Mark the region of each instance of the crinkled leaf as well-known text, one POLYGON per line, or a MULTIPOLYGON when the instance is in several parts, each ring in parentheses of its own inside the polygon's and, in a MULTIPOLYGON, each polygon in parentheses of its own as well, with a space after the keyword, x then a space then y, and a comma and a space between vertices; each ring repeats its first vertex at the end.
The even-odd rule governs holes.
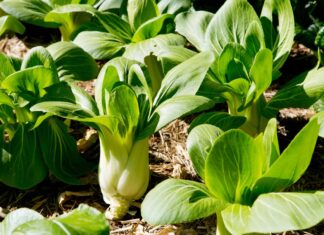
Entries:
POLYGON ((94 79, 98 72, 98 68, 96 63, 94 59, 87 53, 82 49, 71 42, 59 42, 49 46, 47 49, 52 56, 55 62, 58 72, 60 79, 66 79, 70 78, 74 80, 80 80, 84 81, 94 79))
POLYGON ((8 214, 5 218, 0 224, 0 234, 5 235, 10 235, 15 229, 21 225, 30 221, 41 220, 45 219, 42 215, 35 211, 27 208, 20 208, 8 214))
POLYGON ((312 119, 296 136, 291 142, 278 159, 271 165, 269 169, 256 183, 254 187, 253 192, 255 197, 263 193, 271 192, 280 191, 291 185, 297 181, 304 173, 309 165, 312 157, 316 142, 319 131, 319 126, 317 119, 312 119))
POLYGON ((198 219, 203 218, 216 213, 216 211, 223 207, 223 203, 212 196, 204 184, 192 181, 172 179, 168 179, 159 184, 146 195, 141 207, 141 213, 144 219, 150 224, 155 225, 159 225, 192 221, 198 219))
POLYGON ((39 0, 5 0, 1 2, 0 3, 0 8, 4 10, 7 13, 17 18, 18 19, 28 23, 43 27, 55 28, 59 26, 59 24, 50 22, 45 22, 44 19, 46 14, 52 10, 52 7, 47 4, 43 1, 39 0))
POLYGON ((221 212, 227 229, 233 234, 260 233, 278 233, 286 231, 307 229, 321 222, 324 218, 324 193, 321 191, 313 193, 277 193, 263 194, 256 200, 251 208, 241 205, 235 204, 228 207, 221 212))
MULTIPOLYGON (((206 38, 206 32, 208 25, 213 17, 214 16, 212 13, 203 11, 196 11, 192 12, 188 12, 182 13, 178 15, 175 19, 176 25, 176 31, 182 35, 185 36, 188 41, 192 44, 200 51, 205 51, 209 49, 206 38)), ((175 2, 177 1, 173 1, 171 2, 175 2)))
POLYGON ((42 181, 48 174, 47 167, 44 162, 42 154, 39 147, 39 141, 37 135, 35 131, 29 131, 28 126, 22 125, 18 125, 15 133, 12 140, 9 143, 5 144, 4 148, 2 151, 2 157, 0 163, 0 181, 9 186, 21 189, 27 189, 32 187, 36 185, 42 181))
POLYGON ((201 124, 210 124, 219 128, 224 131, 226 131, 232 129, 239 128, 246 120, 246 118, 242 116, 233 116, 227 113, 223 112, 209 112, 200 115, 192 121, 190 125, 189 130, 190 131, 195 127, 201 124))
POLYGON ((128 0, 127 10, 129 23, 133 31, 135 31, 141 25, 145 22, 159 15, 159 11, 157 6, 154 0, 128 0))
POLYGON ((212 125, 208 124, 202 124, 192 129, 188 136, 187 141, 187 146, 188 152, 194 168, 200 177, 203 179, 205 178, 205 162, 209 152, 211 148, 217 137, 221 135, 223 132, 222 130, 212 125))
POLYGON ((146 39, 152 38, 154 37, 163 31, 165 31, 161 33, 172 33, 173 30, 174 32, 174 24, 173 20, 174 16, 171 14, 162 14, 147 21, 140 26, 135 32, 132 38, 132 42, 137 42, 142 41, 146 39))
POLYGON ((80 204, 78 208, 66 214, 60 216, 54 219, 55 222, 58 222, 63 225, 65 229, 66 229, 73 235, 88 235, 86 234, 100 235, 109 234, 109 224, 104 215, 96 209, 89 206, 85 204, 80 204))
POLYGON ((164 47, 171 46, 181 46, 185 45, 185 40, 182 36, 175 34, 160 34, 162 35, 157 35, 156 37, 145 40, 140 42, 134 43, 129 44, 126 48, 125 52, 123 56, 131 60, 135 60, 144 63, 144 58, 152 53, 155 54, 159 54, 155 52, 157 52, 162 51, 164 47))
POLYGON ((109 33, 92 31, 85 31, 80 33, 79 33, 74 40, 74 43, 81 47, 84 50, 88 53, 95 59, 99 60, 106 59, 110 59, 122 53, 124 46, 124 42, 114 35, 109 33))
POLYGON ((9 32, 13 32, 17 33, 22 34, 25 32, 25 28, 23 24, 18 21, 15 17, 8 15, 9 16, 4 16, 0 17, 0 36, 9 31, 9 32))
POLYGON ((206 184, 208 188, 216 197, 231 203, 249 203, 250 195, 250 191, 256 180, 261 176, 262 170, 262 151, 254 139, 247 134, 239 130, 231 130, 226 132, 217 139, 213 145, 206 160, 205 177, 206 184))

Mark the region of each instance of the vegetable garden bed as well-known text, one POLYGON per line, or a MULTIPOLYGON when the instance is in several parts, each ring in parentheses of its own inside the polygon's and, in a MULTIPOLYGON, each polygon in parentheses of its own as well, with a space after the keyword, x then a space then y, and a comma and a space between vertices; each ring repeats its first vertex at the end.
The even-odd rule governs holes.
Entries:
MULTIPOLYGON (((308 44, 303 41, 305 39, 299 35, 292 47, 273 45, 272 51, 267 49, 269 45, 260 45, 260 47, 243 53, 249 54, 245 59, 240 54, 244 48, 232 43, 230 46, 226 40, 231 40, 225 36, 217 42, 213 38, 208 43, 219 46, 205 49, 206 39, 201 40, 204 31, 194 31, 198 34, 191 35, 190 23, 197 27, 203 23, 204 30, 215 36, 219 32, 211 30, 206 30, 208 23, 221 27, 209 12, 200 15, 193 12, 180 14, 176 19, 178 33, 184 35, 188 41, 178 35, 170 36, 176 29, 171 27, 175 15, 182 11, 159 15, 157 17, 162 17, 147 28, 141 29, 144 22, 154 16, 143 16, 140 21, 138 17, 146 14, 145 12, 133 12, 137 16, 134 18, 128 13, 130 27, 116 23, 117 26, 125 29, 109 27, 110 21, 120 22, 125 18, 116 18, 119 13, 114 9, 115 15, 102 13, 104 11, 92 12, 92 8, 84 5, 77 11, 95 15, 103 27, 99 32, 114 38, 118 49, 112 49, 112 45, 95 48, 97 44, 91 44, 91 40, 96 40, 95 31, 82 32, 78 36, 71 28, 47 29, 25 23, 26 32, 19 36, 7 34, 0 39, 0 51, 6 55, 23 59, 21 67, 11 61, 17 71, 23 73, 27 70, 43 70, 43 76, 53 77, 50 86, 42 85, 42 81, 33 83, 34 89, 26 86, 15 85, 15 78, 5 68, 7 61, 0 56, 0 81, 2 82, 9 73, 10 82, 0 83, 0 92, 12 89, 8 94, 20 105, 19 110, 28 107, 23 124, 34 123, 28 127, 30 132, 37 128, 43 133, 41 138, 49 138, 44 134, 57 128, 71 136, 77 141, 77 152, 80 154, 83 162, 79 164, 73 156, 68 164, 65 159, 53 157, 53 160, 45 156, 39 168, 31 168, 20 176, 11 177, 0 172, 0 235, 7 235, 8 225, 5 225, 9 213, 21 208, 29 208, 38 212, 50 222, 19 227, 17 231, 23 234, 38 234, 37 228, 42 225, 50 234, 108 234, 107 227, 109 222, 110 234, 241 234, 264 231, 257 226, 267 227, 267 222, 262 225, 262 219, 254 225, 251 221, 238 222, 238 225, 233 225, 226 207, 237 210, 227 194, 230 190, 226 188, 217 193, 215 188, 221 188, 234 175, 223 169, 225 176, 228 172, 230 176, 222 183, 214 185, 214 178, 223 177, 217 175, 210 165, 214 161, 211 156, 224 146, 224 149, 231 149, 232 152, 241 151, 238 143, 231 144, 226 139, 244 143, 242 152, 258 152, 259 147, 277 156, 274 159, 280 158, 295 140, 296 159, 309 159, 310 163, 307 169, 307 160, 303 163, 296 163, 295 176, 288 176, 289 183, 277 183, 279 185, 260 193, 263 190, 244 184, 240 180, 236 181, 245 187, 250 187, 251 193, 242 192, 234 194, 235 205, 239 205, 239 213, 246 213, 245 208, 251 208, 257 198, 271 194, 272 192, 308 192, 303 194, 301 200, 309 201, 310 204, 317 200, 317 202, 308 207, 297 207, 298 213, 310 216, 316 213, 313 220, 320 220, 315 223, 301 221, 308 225, 290 225, 309 229, 284 229, 288 231, 282 233, 277 232, 271 234, 324 234, 323 213, 324 212, 323 189, 324 188, 324 139, 322 137, 323 113, 316 113, 323 109, 323 103, 317 102, 317 106, 312 106, 317 100, 323 100, 324 90, 319 78, 324 78, 322 47, 308 44), (114 181, 108 173, 98 175, 97 168, 100 156, 118 153, 122 147, 128 150, 126 152, 144 152, 148 148, 150 178, 145 173, 148 170, 139 171, 137 167, 135 171, 129 168, 125 188, 119 186, 118 199, 109 190, 114 181), (304 81, 299 79, 305 85, 307 80, 317 82, 309 91, 302 92, 292 84, 289 90, 285 84, 291 83, 299 74, 313 70, 304 81), (187 198, 177 199, 189 192, 177 193, 199 182, 200 191, 197 189, 187 198), (216 50, 220 59, 216 62, 236 69, 229 71, 220 66, 212 68, 215 55, 207 50, 216 50), (255 83, 247 85, 242 83, 238 86, 229 83, 245 75, 255 83), (80 71, 68 66, 68 56, 78 60, 80 71), (78 105, 83 102, 82 111, 76 106, 71 108, 66 105, 70 102, 70 91, 78 105), (119 216, 125 198, 119 201, 119 196, 133 190, 135 192, 126 197, 126 209, 119 216), (227 115, 227 109, 232 116, 226 116, 225 122, 216 120, 214 111, 222 112, 221 115, 227 115), (61 39, 67 41, 74 39, 74 42, 85 50, 79 50, 74 44, 55 43, 61 39), (225 92, 242 91, 242 101, 225 92), (210 206, 191 207, 194 204, 209 199, 210 206), (127 58, 138 62, 111 59, 124 53, 127 58), (226 79, 220 82, 223 87, 216 89, 212 79, 226 79), (221 205, 222 211, 207 212, 211 206, 221 205), (108 214, 106 210, 109 205, 105 201, 116 203, 116 210, 113 207, 108 214), (65 80, 70 84, 70 79, 81 78, 71 85, 58 84, 65 80), (265 116, 259 115, 261 105, 267 107, 265 116), (32 177, 42 174, 47 176, 38 176, 45 179, 32 182, 32 177), (149 40, 146 37, 157 38, 154 44, 145 44, 149 40), (196 77, 194 82, 185 84, 185 78, 196 77), (133 110, 131 105, 139 102, 140 110, 133 110), (258 80, 267 77, 268 80, 264 86, 258 80), (113 144, 103 144, 106 140, 115 138, 113 144), (148 101, 143 105, 144 102, 139 96, 145 94, 148 101), (32 117, 28 116, 29 109, 38 114, 32 117), (220 95, 216 97, 210 95, 219 89, 220 95), (220 198, 230 204, 212 201, 220 198), (98 77, 97 82, 83 77, 98 77), (183 111, 180 106, 171 106, 172 102, 183 105, 183 111), (162 118, 166 113, 176 113, 164 119, 162 118), (113 113, 117 118, 103 119, 113 113), (42 116, 44 111, 56 115, 42 116), (155 49, 160 42, 164 49, 155 49), (36 103, 30 96, 39 96, 36 103), (118 108, 118 102, 123 102, 124 107, 118 108), (83 227, 77 219, 86 221, 83 227), (109 77, 112 75, 116 81, 110 82, 109 77), (255 137, 261 133, 269 137, 255 137), (146 65, 138 66, 134 64, 142 62, 146 65), (172 80, 175 77, 181 81, 178 83, 172 80), (96 61, 96 64, 86 51, 89 52, 96 61), (148 193, 141 211, 141 204, 148 193), (310 154, 313 144, 316 149, 310 154), (74 173, 65 173, 70 168, 74 173), (127 97, 124 101, 120 101, 120 97, 127 97), (278 133, 278 147, 275 140, 278 133), (153 110, 153 115, 145 113, 153 110), (35 169, 45 173, 35 173, 35 169), (172 192, 171 188, 180 185, 172 192), (118 79, 129 85, 121 84, 118 79), (99 53, 100 50, 106 50, 105 53, 99 53), (266 68, 269 63, 275 65, 266 68), (183 203, 183 209, 177 206, 183 203), (98 76, 97 66, 101 71, 98 76), (121 80, 128 76, 128 81, 121 80), (55 89, 67 92, 56 92, 55 89), (189 72, 181 72, 188 68, 189 72), (280 102, 284 98, 289 101, 280 102), (184 43, 187 49, 182 49, 184 43), (92 102, 92 96, 97 98, 92 102), (232 57, 227 61, 226 56, 232 57), (238 127, 244 131, 237 131, 238 127), (28 103, 19 103, 24 100, 28 103), (266 144, 270 141, 271 147, 266 144), (193 155, 199 156, 196 160, 193 155), (305 168, 305 172, 299 168, 305 168), (173 207, 177 207, 173 213, 173 207), (220 219, 216 222, 216 216, 220 219), (142 81, 149 78, 152 80, 142 81), (116 102, 112 105, 109 102, 116 102)), ((287 21, 291 20, 284 9, 290 1, 266 0, 271 7, 263 11, 265 16, 272 10, 277 14, 285 15, 287 21)), ((242 32, 250 32, 255 38, 246 37, 244 42, 238 42, 248 47, 262 37, 255 19, 251 20, 256 28, 242 25, 242 32)), ((4 132, 3 141, 0 141, 1 151, 15 151, 20 149, 19 141, 14 142, 10 130, 4 132), (3 144, 13 145, 4 149, 3 144)), ((51 24, 64 23, 60 17, 61 11, 70 11, 69 8, 58 10, 53 6, 47 20, 52 21, 51 24)), ((243 173, 250 170, 248 178, 261 177, 261 183, 257 179, 252 185, 259 184, 262 189, 268 187, 268 184, 262 185, 262 181, 269 180, 251 169, 240 171, 244 180, 243 173)), ((51 156, 57 154, 55 138, 45 145, 46 150, 41 150, 51 156)), ((225 8, 246 7, 250 11, 244 0, 228 0, 225 8)), ((104 164, 117 175, 119 165, 115 163, 99 163, 100 173, 105 172, 104 164)), ((174 7, 170 1, 161 0, 166 4, 164 10, 171 12, 174 7)), ((143 2, 150 3, 142 8, 147 10, 154 1, 129 1, 140 5, 143 2)), ((4 153, 0 155, 3 166, 0 166, 4 173, 7 161, 4 153)), ((194 1, 197 10, 211 3, 194 1)), ((244 153, 234 154, 237 162, 244 161, 244 153)), ((256 9, 262 7, 261 1, 250 1, 256 9)), ((62 148, 61 151, 73 155, 73 148, 62 148)), ((265 215, 269 211, 270 215, 266 219, 271 219, 272 208, 262 209, 265 215)), ((6 5, 0 5, 7 13, 14 15, 6 5)), ((5 109, 0 110, 0 124, 4 124, 1 112, 7 114, 5 109)), ((243 218, 261 216, 257 214, 244 214, 243 218)), ((293 154, 285 154, 290 157, 290 162, 295 162, 293 154)), ((31 215, 35 220, 42 219, 38 214, 31 215)), ((284 44, 286 39, 279 36, 276 38, 284 44)), ((42 148, 36 144, 35 152, 42 148)), ((268 165, 270 170, 272 163, 258 163, 268 165)), ((21 133, 18 127, 13 133, 21 133)), ((192 1, 183 1, 183 6, 192 1)), ((74 146, 69 138, 68 145, 74 146)), ((224 14, 222 17, 236 17, 224 14)), ((13 114, 20 115, 16 109, 13 114)), ((287 24, 285 30, 291 30, 287 24)), ((292 214, 289 208, 294 202, 286 208, 292 214)), ((1 101, 0 108, 6 101, 1 101)), ((160 4, 160 12, 164 5, 160 4)), ((281 173, 286 174, 283 167, 281 173)), ((316 21, 321 26, 321 20, 316 21)), ((31 74, 22 76, 35 76, 31 74)))

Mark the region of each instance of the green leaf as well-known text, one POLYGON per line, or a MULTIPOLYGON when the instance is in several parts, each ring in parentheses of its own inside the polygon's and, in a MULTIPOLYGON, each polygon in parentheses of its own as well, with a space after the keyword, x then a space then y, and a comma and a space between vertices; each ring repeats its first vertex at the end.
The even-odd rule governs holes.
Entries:
POLYGON ((260 21, 253 21, 247 29, 245 36, 244 48, 246 48, 247 52, 252 56, 256 55, 259 50, 265 48, 264 35, 260 21))
POLYGON ((159 184, 146 195, 142 204, 141 211, 142 216, 149 224, 156 225, 187 222, 206 217, 216 213, 216 211, 223 207, 223 203, 215 198, 209 193, 207 188, 201 183, 186 180, 168 179, 159 184))
POLYGON ((266 89, 268 89, 271 84, 272 80, 272 54, 270 50, 266 49, 261 49, 256 55, 252 66, 249 75, 256 85, 255 92, 256 93, 254 99, 257 100, 263 93, 266 89))
POLYGON ((304 108, 308 108, 314 103, 322 97, 324 90, 324 83, 323 79, 324 71, 324 67, 319 68, 311 70, 306 73, 301 74, 294 78, 291 83, 288 84, 277 92, 275 96, 269 101, 264 111, 266 115, 271 117, 276 115, 279 109, 293 107, 304 108))
POLYGON ((15 72, 16 71, 12 63, 12 62, 9 57, 2 53, 0 53, 0 63, 2 66, 1 70, 0 71, 0 85, 2 81, 11 74, 15 72))
POLYGON ((58 222, 64 226, 71 234, 80 235, 88 235, 86 234, 100 235, 109 234, 109 224, 104 215, 96 209, 89 206, 85 204, 80 204, 78 208, 66 214, 54 219, 55 222, 58 222))
POLYGON ((109 93, 108 103, 107 114, 115 117, 122 121, 123 126, 127 129, 125 135, 130 135, 134 134, 138 124, 139 120, 139 108, 137 98, 135 93, 128 85, 122 84, 113 89, 111 93, 109 93))
POLYGON ((100 71, 100 72, 96 81, 95 98, 99 111, 101 115, 107 114, 106 110, 107 106, 105 97, 105 93, 108 91, 109 92, 113 89, 114 85, 119 81, 121 81, 127 83, 127 78, 130 68, 134 62, 127 59, 123 57, 118 57, 116 58, 111 60, 103 66, 103 67, 100 71))
POLYGON ((74 32, 83 24, 90 21, 93 14, 95 10, 92 6, 84 4, 68 4, 70 5, 66 5, 58 7, 54 9, 47 14, 46 15, 44 19, 46 22, 50 22, 59 23, 60 25, 60 30, 62 35, 62 39, 66 41, 72 40, 73 32, 74 32))
POLYGON ((155 98, 154 105, 157 106, 166 100, 172 97, 188 95, 195 95, 197 92, 202 82, 205 77, 210 66, 214 59, 212 53, 206 52, 202 52, 185 61, 174 68, 168 72, 162 82, 161 87, 158 93, 155 98))
POLYGON ((144 58, 152 53, 154 54, 158 54, 158 52, 169 46, 184 46, 185 44, 185 40, 182 36, 175 34, 162 34, 155 37, 140 42, 134 43, 129 44, 126 48, 125 52, 123 56, 131 60, 135 60, 143 64, 144 64, 144 58))
POLYGON ((48 174, 46 165, 44 163, 42 154, 39 148, 39 144, 36 132, 34 131, 28 131, 28 127, 24 125, 18 125, 18 126, 12 140, 4 146, 4 152, 2 149, 2 157, 0 163, 0 181, 9 186, 14 187, 20 189, 27 189, 32 187, 41 182, 48 174))
POLYGON ((157 6, 154 0, 128 0, 127 10, 129 23, 133 31, 134 31, 139 28, 139 26, 143 24, 145 22, 159 15, 159 11, 157 6))
POLYGON ((155 53, 158 58, 158 60, 160 60, 162 64, 164 74, 165 74, 172 69, 172 68, 197 54, 197 53, 181 46, 165 46, 155 53))
POLYGON ((14 230, 12 234, 15 235, 22 235, 20 234, 27 235, 49 235, 53 234, 58 235, 66 235, 71 234, 67 232, 57 224, 51 221, 47 220, 34 220, 23 224, 18 227, 14 230))
POLYGON ((87 161, 80 156, 78 152, 75 139, 67 133, 67 126, 59 120, 54 118, 50 118, 41 125, 36 129, 38 137, 42 142, 40 147, 44 157, 44 160, 48 167, 51 172, 58 178, 62 181, 69 184, 82 184, 79 178, 94 169, 94 164, 87 161))
POLYGON ((217 55, 219 55, 227 44, 231 42, 240 44, 241 45, 245 45, 247 35, 246 34, 252 22, 260 25, 260 28, 262 28, 259 18, 251 5, 245 0, 227 0, 224 4, 216 13, 207 27, 206 36, 207 44, 208 42, 217 55))
POLYGON ((217 137, 221 135, 223 131, 216 127, 212 125, 208 124, 202 124, 192 129, 188 136, 187 141, 187 147, 190 158, 193 164, 195 170, 202 179, 205 179, 205 162, 209 152, 211 148, 217 137))
POLYGON ((9 16, 4 16, 0 17, 0 36, 1 36, 5 33, 9 31, 9 32, 13 32, 17 33, 22 34, 25 32, 25 28, 23 24, 18 21, 15 17, 8 15, 9 16))
POLYGON ((79 46, 88 53, 96 60, 110 59, 122 53, 124 48, 124 42, 114 35, 109 33, 92 31, 86 31, 79 33, 76 37, 73 42, 79 46))
POLYGON ((44 22, 45 15, 52 10, 52 7, 47 4, 43 1, 37 0, 5 0, 1 2, 0 3, 0 8, 4 10, 7 13, 13 16, 22 21, 35 25, 43 27, 55 28, 59 26, 59 24, 50 22, 44 22))
POLYGON ((195 127, 201 124, 210 124, 219 128, 224 131, 226 131, 232 129, 239 128, 246 120, 246 118, 242 116, 233 116, 227 113, 223 112, 207 112, 209 113, 204 113, 200 115, 192 121, 190 125, 189 130, 190 131, 195 127))
POLYGON ((266 156, 265 171, 267 171, 275 161, 279 158, 280 154, 279 144, 278 140, 277 131, 277 119, 273 118, 269 120, 269 121, 263 135, 263 143, 265 150, 266 156))
POLYGON ((221 83, 231 82, 235 79, 242 78, 249 79, 247 70, 248 72, 252 65, 253 61, 253 57, 249 56, 246 49, 242 46, 238 44, 232 43, 228 43, 224 48, 222 52, 216 61, 217 63, 212 67, 221 83))
POLYGON ((97 105, 93 98, 92 98, 90 94, 77 85, 72 83, 61 82, 53 85, 47 88, 46 89, 47 94, 46 95, 42 100, 47 101, 65 101, 77 104, 78 105, 82 108, 84 112, 88 113, 89 116, 94 116, 98 114, 98 110, 97 105))
POLYGON ((2 83, 2 88, 8 90, 9 92, 13 92, 18 94, 26 100, 29 101, 35 101, 43 97, 46 93, 45 88, 48 87, 57 82, 57 77, 53 77, 52 74, 53 74, 52 70, 46 68, 42 66, 36 66, 34 67, 25 69, 12 74, 5 79, 2 83))
POLYGON ((319 126, 317 119, 312 119, 296 136, 291 142, 278 159, 271 165, 269 169, 256 183, 253 190, 254 195, 256 196, 262 193, 281 191, 294 183, 303 175, 310 163, 312 157, 316 142, 319 131, 319 126))
POLYGON ((162 0, 158 2, 159 13, 160 12, 161 14, 166 13, 176 15, 181 12, 183 12, 189 10, 192 6, 192 1, 190 0, 179 0, 175 1, 171 0, 162 0))
POLYGON ((231 130, 226 132, 217 139, 213 145, 206 160, 205 175, 205 179, 207 187, 216 197, 231 203, 242 203, 244 204, 249 203, 250 195, 250 191, 256 180, 261 176, 262 170, 262 153, 263 153, 252 137, 245 133, 239 130, 231 130))
POLYGON ((196 11, 194 12, 187 12, 179 14, 175 19, 176 25, 176 31, 182 35, 186 37, 186 39, 200 51, 205 51, 209 49, 209 45, 207 44, 206 33, 207 27, 214 15, 212 13, 203 11, 196 11))
POLYGON ((294 17, 292 8, 289 0, 265 0, 264 3, 261 14, 261 20, 263 29, 265 36, 266 47, 272 50, 273 54, 274 63, 273 67, 273 71, 277 71, 281 68, 288 56, 290 52, 293 43, 295 32, 294 27, 294 17), (274 25, 274 22, 278 22, 278 25, 274 25))
POLYGON ((70 78, 74 80, 80 80, 84 81, 94 79, 98 72, 98 68, 96 63, 94 59, 87 53, 82 49, 74 44, 70 42, 58 42, 51 45, 47 48, 54 60, 57 68, 60 79, 68 79, 70 78))
POLYGON ((256 200, 251 208, 237 204, 230 206, 223 211, 222 214, 226 228, 233 234, 260 233, 278 233, 286 231, 307 229, 321 222, 324 218, 324 193, 321 191, 313 193, 277 193, 263 194, 256 200))
POLYGON ((55 63, 52 57, 48 51, 43 47, 41 46, 37 46, 28 51, 26 55, 25 55, 21 65, 21 70, 29 68, 40 65, 51 70, 52 70, 52 77, 56 79, 58 82, 58 74, 55 63))
POLYGON ((99 0, 97 4, 96 3, 96 7, 99 11, 104 12, 108 11, 120 13, 124 11, 125 10, 126 12, 126 8, 127 2, 126 0, 99 0))
POLYGON ((178 96, 171 97, 159 105, 157 107, 154 111, 152 118, 153 119, 157 118, 158 120, 154 132, 159 130, 174 120, 193 113, 202 111, 210 108, 215 104, 211 100, 207 98, 202 96, 186 95, 178 96))
POLYGON ((133 33, 130 27, 129 23, 124 20, 119 16, 113 13, 109 12, 103 12, 105 13, 100 12, 96 12, 95 15, 98 19, 99 21, 108 32, 114 35, 119 38, 121 38, 119 39, 125 43, 126 43, 130 42, 132 37, 133 33))
POLYGON ((42 215, 35 211, 27 208, 20 208, 8 214, 5 218, 0 224, 0 234, 7 235, 12 234, 12 233, 15 229, 21 225, 30 221, 41 220, 45 219, 42 215))
POLYGON ((96 0, 50 0, 51 4, 54 6, 61 6, 69 4, 87 4, 92 5, 96 3, 98 1, 96 0))
POLYGON ((152 38, 154 37, 163 31, 162 33, 170 33, 172 32, 174 28, 174 24, 173 20, 174 16, 171 14, 162 14, 147 21, 140 26, 135 32, 132 38, 132 42, 137 42, 142 41, 146 39, 152 38))

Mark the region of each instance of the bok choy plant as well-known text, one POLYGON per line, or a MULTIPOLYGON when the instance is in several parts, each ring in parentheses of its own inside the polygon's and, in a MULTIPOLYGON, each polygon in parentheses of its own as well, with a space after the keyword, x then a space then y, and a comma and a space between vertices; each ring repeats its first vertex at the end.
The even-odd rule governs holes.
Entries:
POLYGON ((112 12, 106 12, 96 11, 95 15, 105 29, 104 31, 97 31, 92 29, 79 33, 73 41, 96 59, 110 59, 124 53, 123 56, 144 63, 143 58, 157 47, 162 47, 165 45, 179 45, 183 46, 185 42, 182 37, 173 33, 175 28, 174 19, 174 13, 188 9, 192 5, 188 1, 174 2, 162 0, 158 4, 153 0, 127 0, 127 17, 120 16, 112 12))
POLYGON ((0 181, 9 186, 21 189, 26 189, 34 186, 47 177, 49 171, 59 179, 69 184, 81 184, 79 177, 85 174, 94 168, 94 164, 88 162, 79 156, 75 141, 67 132, 67 127, 61 120, 51 117, 35 128, 36 120, 46 118, 42 113, 30 111, 30 107, 38 102, 49 92, 53 93, 58 92, 55 88, 63 80, 80 79, 83 72, 83 79, 89 79, 96 76, 97 68, 96 64, 88 54, 71 43, 61 42, 52 45, 46 49, 42 47, 36 47, 30 50, 23 60, 15 59, 0 53, 0 62, 1 66, 0 75, 0 181))
POLYGON ((91 22, 92 12, 95 10, 93 6, 98 0, 3 0, 0 4, 0 8, 7 13, 24 22, 38 26, 49 28, 59 28, 62 36, 62 39, 66 41, 73 39, 74 33, 80 27, 84 24, 91 22))
POLYGON ((211 53, 203 52, 178 65, 164 75, 160 64, 152 54, 145 58, 146 66, 141 66, 134 62, 122 57, 116 58, 108 62, 102 69, 97 80, 95 94, 95 102, 89 95, 78 96, 78 99, 58 96, 54 97, 44 97, 45 102, 39 103, 32 107, 32 111, 41 111, 83 122, 92 126, 98 130, 100 143, 99 183, 105 201, 110 204, 110 208, 107 212, 107 217, 114 219, 122 218, 127 212, 132 201, 141 198, 147 189, 149 178, 148 140, 149 136, 175 119, 196 111, 208 108, 213 104, 210 99, 195 95, 205 76, 210 65, 214 58, 211 53))
POLYGON ((50 219, 45 219, 42 215, 35 211, 27 208, 21 208, 9 213, 5 218, 3 222, 0 223, 0 234, 4 235, 25 234, 31 234, 35 235, 48 234, 63 235, 74 234, 91 234, 96 235, 109 234, 109 225, 104 215, 94 208, 90 207, 85 204, 81 204, 75 209, 63 215, 50 219))
POLYGON ((199 125, 192 130, 188 137, 187 145, 194 167, 204 183, 195 182, 187 180, 169 179, 159 184, 148 193, 144 199, 141 210, 143 218, 152 225, 188 222, 215 214, 217 215, 217 235, 237 234, 264 233, 274 233, 292 230, 298 230, 312 227, 324 219, 324 191, 310 192, 281 192, 297 181, 303 174, 310 163, 316 142, 319 129, 318 118, 313 118, 295 137, 284 151, 280 154, 277 136, 276 120, 271 118, 264 132, 254 138, 242 131, 236 129, 223 132, 218 128, 209 124, 199 125))
MULTIPOLYGON (((190 43, 200 51, 213 51, 215 55, 215 60, 200 90, 199 94, 218 100, 226 101, 230 115, 246 117, 246 121, 240 128, 253 136, 263 131, 269 119, 275 116, 280 108, 293 107, 307 108, 322 96, 324 91, 324 82, 320 78, 324 73, 323 68, 317 67, 310 71, 299 76, 276 94, 270 101, 265 99, 264 93, 269 87, 274 79, 278 78, 280 74, 279 70, 288 56, 293 42, 294 32, 294 19, 292 9, 289 0, 265 0, 260 18, 247 0, 229 0, 214 14, 202 11, 181 13, 176 18, 176 30, 187 38, 190 43)), ((216 119, 217 113, 209 113, 199 118, 205 121, 211 118, 216 119)))

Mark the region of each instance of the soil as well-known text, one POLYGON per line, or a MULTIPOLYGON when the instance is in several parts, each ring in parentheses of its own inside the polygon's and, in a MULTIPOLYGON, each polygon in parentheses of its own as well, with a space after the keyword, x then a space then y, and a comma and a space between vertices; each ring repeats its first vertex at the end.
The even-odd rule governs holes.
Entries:
MULTIPOLYGON (((76 186, 67 185, 50 176, 43 182, 36 187, 24 191, 11 188, 0 183, 0 222, 7 213, 22 207, 32 208, 47 217, 54 217, 75 208, 81 203, 85 203, 103 212, 106 210, 107 206, 102 199, 96 172, 86 176, 88 185, 76 186)), ((163 180, 169 177, 196 180, 200 180, 193 169, 186 150, 187 129, 193 117, 182 120, 177 120, 150 137, 150 161, 151 177, 149 189, 163 180)), ((132 207, 124 219, 120 221, 110 221, 111 229, 111 234, 129 234, 144 235, 148 234, 169 235, 173 234, 180 235, 215 234, 215 216, 191 223, 163 226, 150 226, 141 219, 139 207, 141 201, 137 201, 132 207)), ((311 164, 304 176, 288 190, 294 191, 313 190, 324 190, 324 173, 324 140, 319 138, 311 164)), ((302 128, 310 117, 314 115, 314 111, 305 109, 286 109, 281 111, 278 117, 279 124, 278 129, 280 143, 282 149, 286 146, 297 132, 302 128)), ((13 36, 0 40, 0 51, 12 56, 21 57, 34 45, 48 45, 56 36, 42 38, 41 44, 38 39, 30 38, 25 35, 20 38, 13 36)), ((286 66, 282 69, 287 75, 288 79, 294 75, 294 61, 299 63, 305 69, 311 68, 314 63, 314 54, 301 45, 295 45, 286 66)), ((95 131, 74 122, 73 135, 82 142, 87 132, 93 141, 85 148, 80 150, 83 157, 91 159, 99 159, 99 146, 95 131)), ((311 229, 303 231, 294 231, 283 233, 299 235, 304 234, 324 235, 324 222, 311 229)), ((84 88, 93 95, 94 82, 79 83, 84 88)), ((282 84, 275 84, 267 94, 271 97, 282 84)))

